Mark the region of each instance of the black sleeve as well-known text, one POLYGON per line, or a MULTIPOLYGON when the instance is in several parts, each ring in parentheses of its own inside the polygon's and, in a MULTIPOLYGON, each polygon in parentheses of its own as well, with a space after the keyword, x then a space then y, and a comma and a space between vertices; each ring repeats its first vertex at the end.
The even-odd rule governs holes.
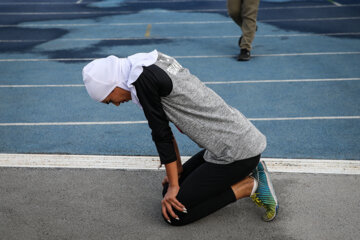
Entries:
POLYGON ((168 95, 172 89, 172 82, 168 75, 160 68, 155 65, 152 65, 148 67, 143 67, 143 72, 133 84, 136 88, 137 96, 143 109, 145 115, 148 121, 149 126, 152 130, 152 138, 156 146, 160 159, 162 165, 176 161, 176 154, 173 143, 173 134, 169 125, 169 121, 163 109, 160 97, 168 95))

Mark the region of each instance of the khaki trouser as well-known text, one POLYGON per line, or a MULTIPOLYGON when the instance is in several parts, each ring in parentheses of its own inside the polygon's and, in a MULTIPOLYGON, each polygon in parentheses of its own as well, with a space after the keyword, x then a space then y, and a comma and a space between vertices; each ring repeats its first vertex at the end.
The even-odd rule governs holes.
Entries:
POLYGON ((240 27, 242 31, 242 40, 240 44, 240 48, 243 49, 251 50, 251 44, 254 39, 256 30, 256 21, 259 4, 260 0, 227 0, 228 12, 230 16, 240 27))

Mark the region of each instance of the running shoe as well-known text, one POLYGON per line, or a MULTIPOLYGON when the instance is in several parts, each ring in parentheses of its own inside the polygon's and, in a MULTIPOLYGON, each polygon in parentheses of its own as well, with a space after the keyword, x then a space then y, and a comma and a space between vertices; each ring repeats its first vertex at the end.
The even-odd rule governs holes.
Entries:
POLYGON ((251 194, 251 198, 257 206, 266 208, 266 214, 261 218, 265 221, 269 221, 273 220, 276 216, 278 211, 279 206, 278 203, 273 186, 270 179, 270 175, 267 169, 265 162, 260 161, 257 167, 253 171, 251 176, 255 178, 258 182, 258 186, 256 190, 251 194))

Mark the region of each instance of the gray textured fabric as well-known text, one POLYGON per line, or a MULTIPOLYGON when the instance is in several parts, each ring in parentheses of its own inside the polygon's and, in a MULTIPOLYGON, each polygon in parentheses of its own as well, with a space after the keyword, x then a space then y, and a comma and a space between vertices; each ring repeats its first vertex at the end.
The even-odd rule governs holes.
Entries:
POLYGON ((230 106, 218 95, 214 91, 207 87, 195 76, 190 73, 188 69, 184 68, 173 58, 159 52, 158 60, 155 64, 164 70, 169 76, 173 83, 173 88, 171 93, 166 97, 161 98, 164 110, 169 120, 182 130, 182 132, 203 148, 207 150, 204 155, 204 159, 208 162, 220 164, 227 164, 236 161, 252 157, 262 153, 266 147, 266 138, 247 118, 236 109, 230 106))

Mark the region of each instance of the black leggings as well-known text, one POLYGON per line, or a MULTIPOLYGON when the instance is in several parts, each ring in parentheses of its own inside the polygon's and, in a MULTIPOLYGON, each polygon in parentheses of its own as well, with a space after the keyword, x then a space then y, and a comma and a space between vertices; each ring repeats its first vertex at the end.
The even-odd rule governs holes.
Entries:
MULTIPOLYGON (((260 155, 254 157, 228 164, 216 164, 205 162, 203 157, 205 150, 204 150, 191 157, 183 166, 183 171, 179 180, 180 190, 176 198, 186 207, 188 213, 182 213, 173 208, 174 212, 179 216, 180 220, 176 220, 169 215, 171 221, 171 225, 178 226, 185 225, 200 219, 222 208, 231 203, 237 201, 231 187, 231 186, 248 176, 252 170, 256 167, 260 159, 260 155)), ((166 183, 163 190, 163 197, 166 194, 168 186, 166 183)))

